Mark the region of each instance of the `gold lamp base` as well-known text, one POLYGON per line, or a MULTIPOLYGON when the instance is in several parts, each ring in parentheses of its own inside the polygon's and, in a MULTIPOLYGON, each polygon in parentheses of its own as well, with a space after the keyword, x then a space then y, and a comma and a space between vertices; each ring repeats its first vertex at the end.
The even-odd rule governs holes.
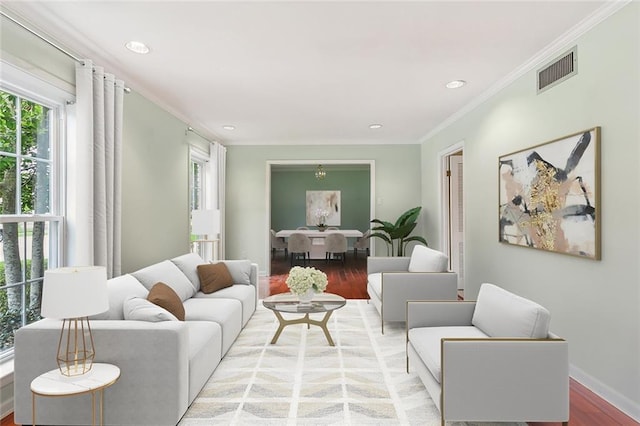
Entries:
POLYGON ((64 319, 63 321, 57 353, 57 361, 61 374, 68 376, 78 376, 86 373, 90 371, 95 357, 94 345, 88 317, 82 317, 80 318, 64 319))

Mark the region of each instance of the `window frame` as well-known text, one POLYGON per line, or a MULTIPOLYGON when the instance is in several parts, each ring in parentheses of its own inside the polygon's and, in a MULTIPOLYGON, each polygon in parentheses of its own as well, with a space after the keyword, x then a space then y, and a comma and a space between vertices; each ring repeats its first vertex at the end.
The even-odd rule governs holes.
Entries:
MULTIPOLYGON (((0 76, 0 90, 15 96, 20 99, 39 104, 49 109, 49 157, 47 161, 49 165, 49 212, 45 214, 25 214, 18 209, 18 214, 0 214, 0 224, 9 223, 14 223, 26 230, 29 223, 46 222, 47 234, 49 240, 48 251, 45 255, 47 262, 46 268, 54 268, 63 265, 64 253, 65 218, 64 214, 65 198, 65 180, 63 174, 65 168, 66 122, 65 103, 69 102, 72 98, 70 94, 2 60, 3 72, 0 76)), ((43 281, 44 277, 31 278, 27 279, 26 271, 22 270, 22 281, 11 284, 11 287, 20 286, 22 290, 21 311, 21 327, 28 324, 27 313, 26 286, 38 281, 43 281)), ((0 351, 0 363, 13 359, 14 347, 0 351)), ((33 158, 22 154, 20 145, 16 142, 16 153, 2 153, 10 156, 14 156, 18 162, 21 158, 33 158)), ((24 267, 29 259, 25 253, 20 265, 24 267)), ((16 131, 16 141, 19 141, 20 124, 18 121, 16 131)), ((19 197, 22 188, 17 180, 18 192, 15 196, 19 197)))

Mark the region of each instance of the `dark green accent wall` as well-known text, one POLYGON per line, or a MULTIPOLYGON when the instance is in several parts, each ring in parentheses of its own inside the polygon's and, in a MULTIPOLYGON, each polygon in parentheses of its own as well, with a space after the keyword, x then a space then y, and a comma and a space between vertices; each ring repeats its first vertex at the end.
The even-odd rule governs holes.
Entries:
POLYGON ((312 171, 286 171, 272 171, 271 180, 271 228, 277 231, 283 229, 294 229, 300 226, 305 226, 306 190, 341 190, 341 198, 342 212, 340 229, 357 229, 363 232, 370 227, 370 170, 353 170, 327 171, 327 176, 322 180, 316 180, 312 171))

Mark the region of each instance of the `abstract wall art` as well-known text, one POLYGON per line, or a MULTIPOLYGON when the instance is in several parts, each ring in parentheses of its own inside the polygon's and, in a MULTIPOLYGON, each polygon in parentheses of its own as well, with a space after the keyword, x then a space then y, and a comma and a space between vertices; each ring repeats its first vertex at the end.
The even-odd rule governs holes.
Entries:
POLYGON ((326 190, 322 191, 306 191, 306 225, 315 226, 321 223, 328 226, 340 226, 341 222, 341 191, 337 190, 326 190))
POLYGON ((599 190, 600 168, 600 127, 596 127, 526 149, 499 157, 499 242, 599 260, 600 256, 600 197, 599 190))

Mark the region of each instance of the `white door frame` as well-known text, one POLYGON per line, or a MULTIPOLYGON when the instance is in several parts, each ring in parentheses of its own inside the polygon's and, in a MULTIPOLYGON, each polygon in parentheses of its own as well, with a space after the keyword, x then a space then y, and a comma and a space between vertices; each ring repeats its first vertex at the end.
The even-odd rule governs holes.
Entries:
POLYGON ((438 176, 439 176, 440 197, 439 197, 441 220, 441 248, 444 253, 450 253, 450 225, 449 186, 449 179, 447 179, 448 163, 448 158, 455 153, 462 151, 464 152, 464 140, 450 146, 439 152, 439 160, 440 168, 438 176))
MULTIPOLYGON (((312 160, 268 160, 266 163, 265 189, 266 197, 266 211, 265 236, 266 270, 266 275, 270 276, 271 257, 270 242, 271 206, 271 178, 272 166, 277 165, 288 165, 292 166, 305 165, 318 165, 316 164, 331 165, 335 164, 342 165, 360 165, 364 164, 369 165, 370 175, 370 220, 375 219, 375 160, 321 160, 316 159, 312 160)), ((375 244, 370 244, 370 255, 375 256, 375 244)))

